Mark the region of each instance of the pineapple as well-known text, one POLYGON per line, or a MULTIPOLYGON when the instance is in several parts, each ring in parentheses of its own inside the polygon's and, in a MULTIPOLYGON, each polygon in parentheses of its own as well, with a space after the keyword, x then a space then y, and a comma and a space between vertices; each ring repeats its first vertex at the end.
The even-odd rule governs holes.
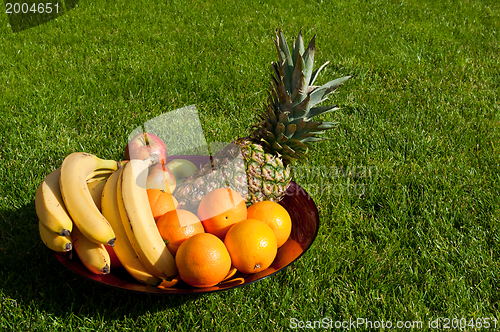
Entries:
POLYGON ((313 121, 314 117, 338 109, 335 105, 315 106, 326 100, 328 95, 336 90, 338 86, 348 80, 350 76, 343 77, 329 82, 321 86, 315 86, 314 83, 319 73, 328 63, 323 64, 318 70, 313 71, 315 47, 315 35, 305 50, 302 33, 299 32, 291 53, 283 33, 279 29, 275 40, 279 61, 272 64, 273 75, 269 97, 264 109, 259 116, 259 122, 252 127, 252 132, 249 136, 237 139, 233 142, 213 155, 211 162, 206 165, 176 188, 174 195, 180 203, 178 208, 187 209, 196 212, 199 202, 204 195, 217 188, 228 187, 237 191, 245 197, 248 205, 263 200, 278 201, 282 199, 291 181, 290 166, 304 158, 312 143, 326 139, 318 136, 336 125, 332 122, 313 121))

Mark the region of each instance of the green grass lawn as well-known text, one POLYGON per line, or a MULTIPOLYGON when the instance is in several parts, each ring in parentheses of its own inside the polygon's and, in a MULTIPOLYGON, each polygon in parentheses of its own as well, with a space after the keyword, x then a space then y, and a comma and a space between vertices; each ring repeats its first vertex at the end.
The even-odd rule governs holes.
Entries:
MULTIPOLYGON (((365 319, 374 322, 422 321, 424 329, 437 320, 460 319, 500 326, 500 216, 500 4, 496 1, 280 1, 271 6, 261 1, 122 1, 66 1, 67 8, 77 5, 59 17, 29 29, 13 32, 6 13, 0 16, 0 331, 100 331, 289 330, 309 320, 331 324, 365 319), (160 114, 195 103, 208 142, 227 141, 248 134, 256 111, 265 102, 271 73, 270 62, 278 59, 272 39, 276 28, 282 28, 290 43, 301 28, 307 42, 317 32, 316 66, 330 60, 319 80, 321 84, 339 76, 354 75, 332 98, 343 109, 323 116, 322 120, 339 122, 339 126, 326 134, 331 140, 319 143, 308 159, 295 167, 295 180, 311 194, 318 207, 321 219, 319 233, 311 248, 292 266, 269 278, 234 290, 197 296, 167 297, 130 293, 105 287, 76 275, 59 264, 39 239, 34 197, 37 186, 46 174, 60 165, 65 156, 74 151, 88 151, 104 158, 120 159, 129 134, 137 127, 160 114)), ((368 330, 366 323, 357 330, 368 330)))

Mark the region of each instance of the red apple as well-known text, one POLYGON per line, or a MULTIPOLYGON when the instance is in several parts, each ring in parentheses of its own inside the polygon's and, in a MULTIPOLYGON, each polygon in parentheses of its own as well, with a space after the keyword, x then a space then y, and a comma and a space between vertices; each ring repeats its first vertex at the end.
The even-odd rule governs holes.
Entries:
POLYGON ((176 186, 176 179, 172 171, 164 164, 159 163, 149 167, 149 172, 146 181, 146 189, 159 189, 166 192, 171 193, 175 190, 176 186))
POLYGON ((157 156, 159 164, 165 164, 168 156, 167 149, 163 141, 157 136, 153 134, 144 132, 138 134, 132 138, 125 148, 124 152, 124 156, 126 160, 135 159, 139 159, 144 160, 152 155, 157 156))

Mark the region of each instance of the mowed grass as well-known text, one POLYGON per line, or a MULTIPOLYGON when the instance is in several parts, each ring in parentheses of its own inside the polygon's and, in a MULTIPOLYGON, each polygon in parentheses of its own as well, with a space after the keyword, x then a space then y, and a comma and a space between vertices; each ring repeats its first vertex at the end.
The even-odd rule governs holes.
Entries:
POLYGON ((120 1, 97 2, 83 1, 67 13, 48 23, 13 34, 6 15, 0 15, 0 215, 0 324, 1 330, 38 331, 99 331, 287 330, 299 326, 299 321, 342 322, 352 320, 422 322, 424 327, 439 318, 467 319, 469 331, 487 317, 492 329, 499 318, 500 271, 500 152, 499 61, 500 5, 494 1, 281 1, 273 5, 251 0, 242 2, 120 1), (120 159, 129 134, 143 123, 166 112, 195 103, 208 142, 228 141, 247 134, 267 94, 271 61, 278 59, 272 39, 276 28, 282 27, 290 43, 301 28, 307 42, 317 32, 316 66, 330 60, 318 83, 342 76, 354 75, 331 99, 342 108, 321 118, 339 123, 304 161, 294 168, 295 180, 311 194, 320 212, 320 230, 315 242, 302 258, 277 275, 242 288, 199 296, 161 297, 114 290, 86 280, 61 266, 39 239, 33 198, 39 182, 72 151, 87 151, 105 158, 120 159))

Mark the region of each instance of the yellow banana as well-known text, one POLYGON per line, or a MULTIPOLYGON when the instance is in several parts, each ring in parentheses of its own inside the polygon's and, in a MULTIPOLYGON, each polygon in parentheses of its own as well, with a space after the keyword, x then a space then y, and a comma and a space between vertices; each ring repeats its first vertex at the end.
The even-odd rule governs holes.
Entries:
POLYGON ((177 275, 177 269, 174 258, 166 246, 157 228, 149 203, 146 190, 146 185, 147 169, 150 163, 146 160, 138 160, 134 159, 129 161, 123 168, 119 176, 117 190, 118 204, 122 222, 124 228, 132 246, 147 269, 155 276, 169 280, 177 275))
POLYGON ((39 232, 43 243, 50 249, 57 252, 64 252, 72 250, 72 241, 70 236, 62 236, 58 234, 53 231, 48 229, 43 225, 41 221, 39 221, 39 232))
POLYGON ((108 177, 98 177, 96 178, 92 178, 92 181, 87 181, 87 185, 90 193, 94 202, 98 209, 98 210, 102 212, 101 199, 102 193, 105 185, 107 181, 108 177))
POLYGON ((118 180, 122 169, 120 168, 111 175, 107 181, 102 194, 101 200, 102 212, 104 216, 108 221, 115 232, 116 238, 113 249, 116 255, 124 267, 134 279, 142 283, 157 287, 163 280, 155 276, 148 271, 137 255, 129 240, 123 225, 118 207, 117 190, 118 180))
POLYGON ((112 246, 115 240, 115 235, 112 228, 96 206, 90 193, 86 182, 90 174, 97 170, 102 169, 115 170, 119 167, 117 161, 101 159, 89 153, 76 152, 67 156, 61 165, 60 184, 61 193, 67 209, 78 229, 90 240, 96 243, 105 244, 112 246))
POLYGON ((70 234, 73 226, 73 222, 66 209, 60 191, 59 185, 60 167, 47 175, 38 188, 35 197, 35 202, 36 212, 40 222, 49 230, 62 236, 66 236, 70 234))
POLYGON ((103 244, 96 243, 91 241, 75 226, 72 233, 73 245, 74 250, 78 256, 85 267, 90 271, 95 274, 108 274, 110 271, 110 257, 108 252, 103 244))

